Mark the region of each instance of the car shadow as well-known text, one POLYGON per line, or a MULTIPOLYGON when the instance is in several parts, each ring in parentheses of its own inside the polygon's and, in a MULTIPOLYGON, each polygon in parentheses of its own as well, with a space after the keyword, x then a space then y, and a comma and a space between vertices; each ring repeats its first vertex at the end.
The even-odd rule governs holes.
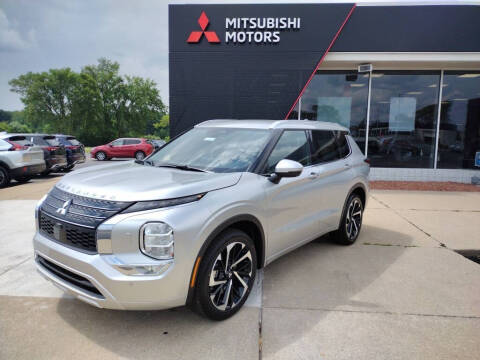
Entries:
MULTIPOLYGON (((362 241, 369 240, 359 238, 359 243, 349 247, 341 246, 332 243, 329 236, 324 236, 282 257, 266 267, 263 285, 263 300, 265 308, 312 308, 326 309, 344 307, 355 307, 374 311, 379 307, 377 303, 354 300, 353 297, 367 287, 379 277, 400 257, 412 240, 409 236, 395 232, 369 226, 365 226, 370 231, 382 231, 384 235, 400 240, 403 245, 391 247, 380 256, 364 256, 370 252, 384 247, 363 245, 362 241)), ((248 317, 248 312, 259 309, 245 307, 232 318, 222 322, 214 322, 199 316, 185 307, 160 311, 122 311, 99 309, 75 300, 65 298, 58 301, 57 314, 74 329, 98 345, 122 357, 135 359, 155 357, 167 348, 169 354, 176 354, 176 358, 186 358, 185 354, 190 353, 187 347, 198 346, 197 342, 204 342, 206 348, 234 346, 225 339, 235 342, 243 340, 237 338, 241 332, 238 326, 246 328, 253 322, 253 329, 257 329, 258 315, 248 317)), ((321 311, 312 311, 309 320, 298 326, 287 322, 279 344, 280 348, 296 342, 322 319, 325 313, 321 311)))

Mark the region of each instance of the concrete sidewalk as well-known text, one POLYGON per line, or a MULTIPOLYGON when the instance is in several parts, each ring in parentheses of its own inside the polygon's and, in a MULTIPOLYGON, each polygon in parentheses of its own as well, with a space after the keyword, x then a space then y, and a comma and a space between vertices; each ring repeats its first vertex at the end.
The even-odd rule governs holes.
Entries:
MULTIPOLYGON (((480 266, 453 251, 460 249, 480 249, 480 193, 458 193, 373 191, 365 215, 362 233, 356 244, 349 247, 338 246, 322 240, 310 243, 270 264, 260 275, 256 290, 246 306, 234 317, 224 322, 212 322, 199 317, 185 308, 153 312, 124 312, 97 309, 67 297, 35 273, 32 259, 33 211, 35 204, 33 200, 0 200, 0 355, 0 359, 102 358, 178 359, 477 359, 480 352, 480 266)), ((11 194, 7 198, 21 198, 22 195, 11 194)))

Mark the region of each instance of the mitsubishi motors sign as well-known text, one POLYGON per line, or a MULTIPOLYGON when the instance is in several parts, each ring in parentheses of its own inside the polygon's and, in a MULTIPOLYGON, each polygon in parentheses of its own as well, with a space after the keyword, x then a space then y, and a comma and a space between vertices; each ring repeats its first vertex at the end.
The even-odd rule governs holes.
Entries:
POLYGON ((281 119, 293 116, 298 99, 323 59, 341 32, 353 11, 355 4, 234 4, 226 0, 224 4, 169 4, 169 52, 170 112, 171 136, 175 135, 204 120, 216 118, 230 118, 281 119))
MULTIPOLYGON (((301 17, 227 17, 223 20, 225 30, 223 43, 254 43, 258 44, 277 43, 281 41, 281 33, 284 31, 299 30, 301 27, 301 17)), ((200 27, 201 31, 192 31, 187 39, 187 43, 199 43, 204 34, 206 39, 210 43, 221 43, 216 32, 211 30, 207 31, 210 21, 206 14, 203 10, 198 19, 198 23, 200 27)))

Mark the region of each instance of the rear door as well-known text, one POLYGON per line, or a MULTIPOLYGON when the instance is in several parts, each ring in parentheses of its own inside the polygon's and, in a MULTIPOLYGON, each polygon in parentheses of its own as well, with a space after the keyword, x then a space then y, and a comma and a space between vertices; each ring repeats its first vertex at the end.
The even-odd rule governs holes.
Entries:
POLYGON ((139 139, 125 139, 124 146, 124 156, 127 157, 134 157, 135 152, 139 150, 139 146, 141 142, 141 140, 139 139))
POLYGON ((327 130, 310 130, 312 150, 312 168, 316 178, 314 180, 317 205, 321 211, 318 226, 319 233, 323 233, 334 230, 338 227, 339 222, 346 196, 349 190, 352 173, 348 158, 350 151, 344 132, 327 130))

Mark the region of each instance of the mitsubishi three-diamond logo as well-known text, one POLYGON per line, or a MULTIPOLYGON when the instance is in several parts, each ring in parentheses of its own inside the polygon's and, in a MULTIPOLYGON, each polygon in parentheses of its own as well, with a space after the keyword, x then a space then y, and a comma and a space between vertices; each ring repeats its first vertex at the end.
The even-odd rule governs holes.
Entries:
POLYGON ((187 40, 188 43, 198 43, 201 39, 204 33, 206 38, 209 43, 220 43, 220 40, 217 35, 215 31, 205 31, 209 24, 209 20, 207 16, 203 10, 198 20, 198 24, 199 24, 202 31, 192 31, 189 36, 187 40))

